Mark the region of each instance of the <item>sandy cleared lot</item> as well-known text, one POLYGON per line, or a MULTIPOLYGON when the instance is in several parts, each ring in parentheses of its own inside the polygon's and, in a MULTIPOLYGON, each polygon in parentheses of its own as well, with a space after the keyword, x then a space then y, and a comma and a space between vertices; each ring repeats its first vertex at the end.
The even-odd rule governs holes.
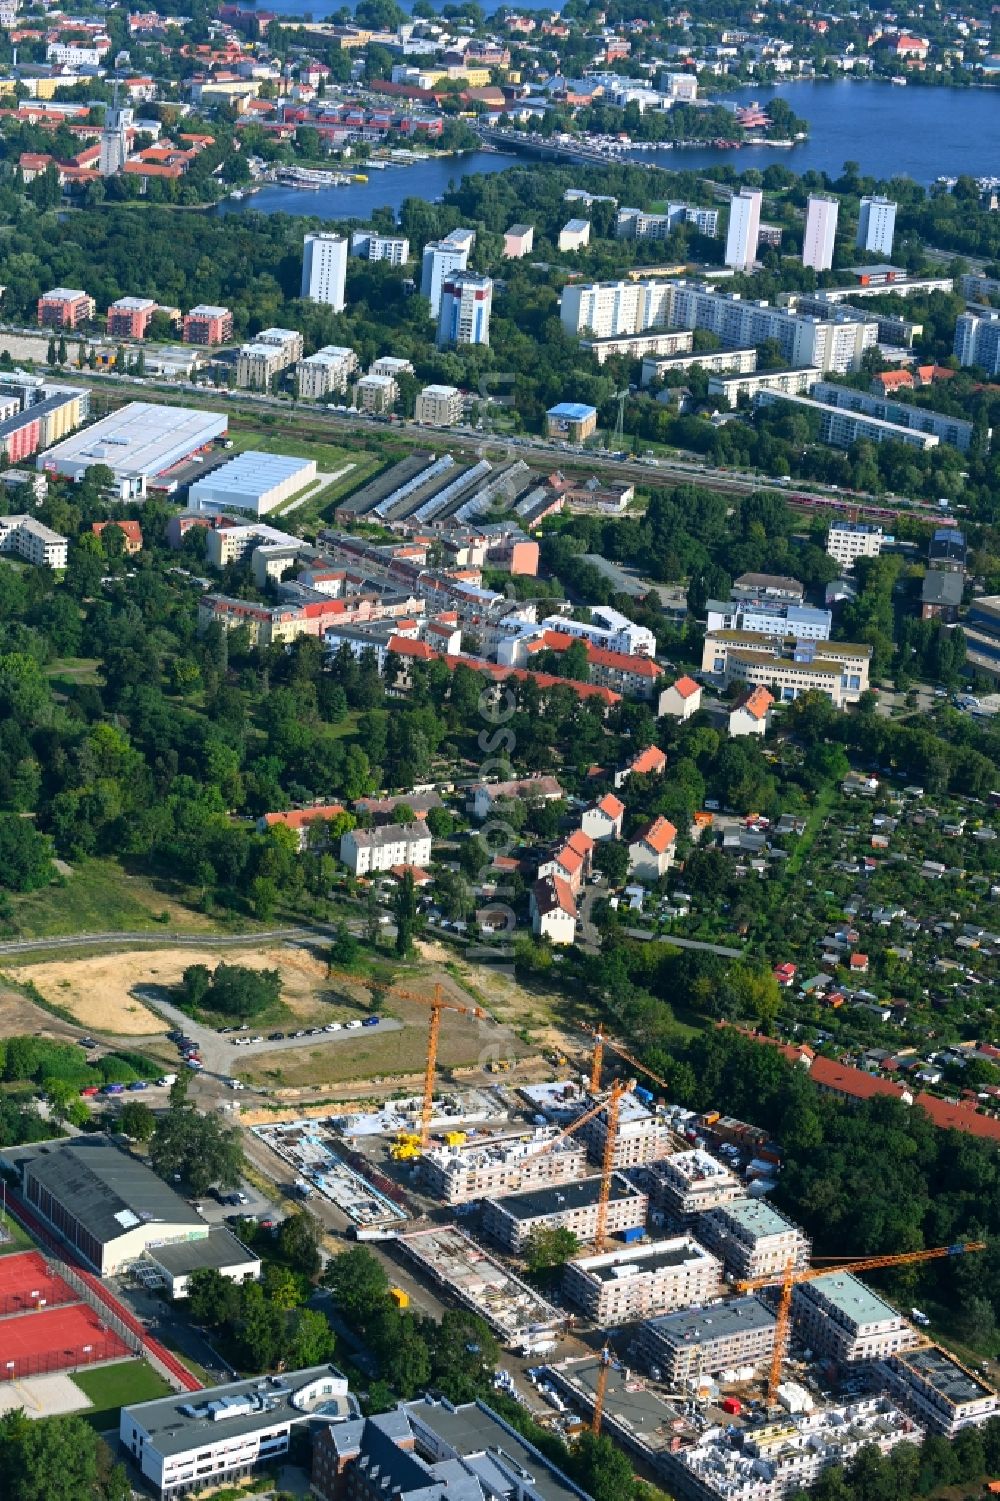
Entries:
POLYGON ((131 992, 137 986, 171 987, 179 983, 187 966, 201 963, 213 970, 220 961, 258 969, 278 968, 283 979, 283 999, 293 1013, 307 1021, 318 1006, 322 994, 329 992, 325 965, 310 952, 293 945, 245 948, 144 950, 72 960, 51 961, 19 968, 17 978, 33 982, 44 999, 72 1013, 85 1028, 122 1036, 148 1036, 165 1033, 169 1026, 131 992))

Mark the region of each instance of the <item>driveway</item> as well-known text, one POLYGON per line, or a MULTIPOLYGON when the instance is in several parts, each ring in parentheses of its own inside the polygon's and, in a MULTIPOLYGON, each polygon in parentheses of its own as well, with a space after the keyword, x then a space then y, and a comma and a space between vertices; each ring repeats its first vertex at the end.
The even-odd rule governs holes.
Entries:
MULTIPOLYGON (((237 1032, 222 1036, 216 1029, 194 1020, 180 1008, 164 998, 156 987, 135 987, 135 993, 142 1001, 174 1027, 182 1030, 196 1044, 204 1065, 204 1072, 226 1078, 232 1077, 235 1070, 246 1057, 299 1047, 314 1047, 320 1042, 348 1046, 368 1029, 354 1029, 328 1033, 324 1031, 299 1037, 286 1035, 281 1039, 271 1040, 264 1036, 262 1041, 235 1046, 234 1039, 246 1034, 237 1032)), ((402 1022, 385 1016, 378 1021, 379 1028, 384 1031, 402 1030, 402 1022)), ((263 1035, 251 1028, 250 1036, 263 1035)))

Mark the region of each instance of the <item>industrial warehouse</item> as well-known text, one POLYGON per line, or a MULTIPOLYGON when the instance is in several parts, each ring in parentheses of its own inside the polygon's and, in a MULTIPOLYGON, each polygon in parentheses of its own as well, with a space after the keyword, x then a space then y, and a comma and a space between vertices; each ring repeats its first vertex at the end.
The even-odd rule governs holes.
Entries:
POLYGON ((228 420, 225 414, 143 402, 132 402, 56 444, 37 459, 37 467, 47 473, 79 481, 90 467, 101 465, 110 469, 122 500, 143 498, 149 488, 174 489, 168 473, 210 446, 227 432, 228 420))

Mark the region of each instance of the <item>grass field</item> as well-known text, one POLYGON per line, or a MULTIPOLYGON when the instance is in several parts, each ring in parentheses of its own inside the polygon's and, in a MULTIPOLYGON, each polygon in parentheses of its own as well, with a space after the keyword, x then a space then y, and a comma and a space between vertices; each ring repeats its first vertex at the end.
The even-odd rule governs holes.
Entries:
POLYGON ((11 1234, 11 1239, 0 1242, 0 1256, 18 1253, 34 1249, 34 1243, 20 1224, 14 1217, 8 1214, 4 1223, 5 1229, 11 1234))
POLYGON ((160 891, 146 878, 129 875, 113 860, 87 860, 74 867, 71 873, 53 885, 25 895, 11 895, 16 937, 43 937, 86 932, 131 931, 182 929, 198 932, 208 931, 214 926, 208 919, 160 891), (167 913, 168 922, 157 922, 161 913, 167 913))
MULTIPOLYGON (((314 460, 320 473, 335 474, 351 464, 350 471, 287 514, 305 528, 324 519, 335 501, 363 485, 385 463, 382 458, 360 446, 348 450, 332 444, 297 439, 273 433, 266 425, 250 426, 234 419, 230 431, 234 453, 258 450, 314 460)), ((280 525, 282 507, 276 514, 276 524, 280 525)))
POLYGON ((123 1405, 146 1401, 169 1395, 172 1389, 144 1360, 131 1360, 76 1373, 72 1377, 74 1382, 93 1403, 93 1408, 80 1414, 95 1430, 102 1431, 118 1427, 118 1414, 123 1405))

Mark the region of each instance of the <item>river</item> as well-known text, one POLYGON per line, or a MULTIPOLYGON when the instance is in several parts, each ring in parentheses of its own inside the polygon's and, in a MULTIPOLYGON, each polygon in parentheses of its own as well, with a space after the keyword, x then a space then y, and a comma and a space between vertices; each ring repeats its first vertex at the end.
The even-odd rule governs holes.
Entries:
MULTIPOLYGON (((639 153, 637 158, 677 170, 699 169, 725 163, 740 171, 779 162, 798 172, 816 169, 838 176, 846 160, 859 161, 862 172, 882 179, 904 174, 928 187, 940 174, 1000 175, 1000 90, 900 87, 886 83, 846 80, 784 84, 772 90, 761 86, 742 88, 722 97, 735 102, 766 101, 777 92, 810 125, 809 139, 789 149, 747 147, 727 152, 710 146, 639 153)), ((265 213, 282 212, 331 220, 368 219, 375 208, 388 206, 397 212, 404 198, 413 196, 432 201, 447 191, 450 182, 464 175, 499 171, 527 158, 477 151, 459 157, 433 158, 417 165, 368 171, 369 182, 311 192, 272 185, 241 201, 228 200, 220 205, 220 213, 251 209, 265 213)), ((290 8, 302 0, 285 0, 290 8)))

